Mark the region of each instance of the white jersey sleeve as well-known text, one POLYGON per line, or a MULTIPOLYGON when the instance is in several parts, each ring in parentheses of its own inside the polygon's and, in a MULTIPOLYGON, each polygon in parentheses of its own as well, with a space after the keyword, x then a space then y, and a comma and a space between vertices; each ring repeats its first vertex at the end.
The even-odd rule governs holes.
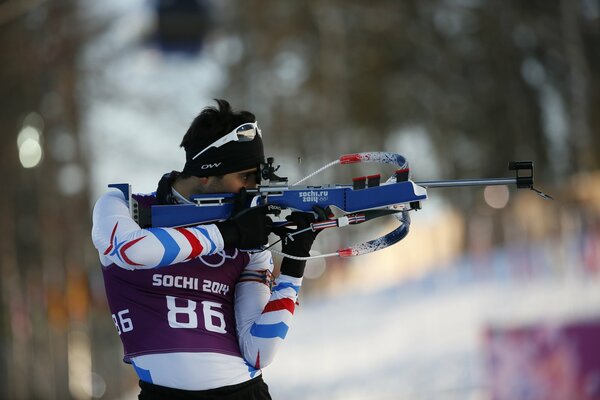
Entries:
POLYGON ((300 287, 303 279, 280 275, 271 290, 270 279, 273 269, 273 260, 270 252, 266 251, 252 255, 249 263, 240 278, 240 282, 236 285, 235 304, 237 331, 241 350, 246 361, 256 369, 260 369, 270 364, 274 357, 280 345, 285 338, 291 325, 300 287))
POLYGON ((222 236, 214 224, 209 224, 186 228, 153 228, 143 229, 131 218, 127 202, 123 194, 118 191, 111 191, 102 196, 94 206, 93 217, 92 239, 95 247, 99 252, 101 261, 104 267, 113 263, 127 270, 156 268, 187 261, 199 256, 213 254, 223 250, 224 245, 222 236))

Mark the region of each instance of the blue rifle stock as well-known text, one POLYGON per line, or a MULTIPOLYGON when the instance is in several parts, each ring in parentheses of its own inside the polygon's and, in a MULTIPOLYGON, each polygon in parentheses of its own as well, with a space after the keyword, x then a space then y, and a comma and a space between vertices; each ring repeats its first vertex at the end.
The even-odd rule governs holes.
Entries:
MULTIPOLYGON (((427 198, 426 190, 409 181, 405 181, 357 190, 347 186, 317 186, 295 187, 269 186, 260 187, 256 190, 248 190, 249 195, 254 195, 255 199, 252 205, 272 204, 284 209, 307 212, 312 211, 314 204, 323 208, 331 207, 345 214, 352 214, 404 204, 419 202, 427 198)), ((194 225, 228 219, 231 215, 233 207, 233 194, 192 195, 191 200, 196 204, 176 205, 156 205, 151 207, 151 227, 174 227, 194 225)))

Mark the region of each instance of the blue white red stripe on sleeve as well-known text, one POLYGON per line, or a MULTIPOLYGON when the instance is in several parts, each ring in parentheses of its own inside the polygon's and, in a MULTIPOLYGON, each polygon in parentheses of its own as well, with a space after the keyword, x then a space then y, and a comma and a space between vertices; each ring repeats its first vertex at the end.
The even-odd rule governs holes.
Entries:
POLYGON ((210 254, 210 250, 214 251, 217 247, 211 237, 207 228, 200 230, 193 228, 151 228, 143 230, 143 236, 136 237, 140 233, 122 232, 118 229, 120 223, 116 222, 109 243, 103 254, 116 264, 125 268, 129 267, 150 268, 163 267, 177 263, 190 260, 202 255, 210 254))
POLYGON ((279 345, 287 336, 292 322, 298 295, 302 279, 280 275, 276 280, 275 285, 268 300, 255 320, 251 322, 250 328, 242 339, 242 345, 246 359, 253 364, 256 369, 261 368, 269 364, 273 359, 279 345))
POLYGON ((264 338, 269 339, 278 337, 284 340, 289 329, 289 325, 285 322, 289 319, 287 313, 293 316, 295 309, 295 300, 288 298, 281 298, 279 299, 273 299, 267 303, 263 311, 260 319, 260 323, 255 322, 252 326, 250 332, 252 336, 259 338, 264 338))
POLYGON ((224 245, 222 237, 215 225, 207 225, 188 228, 155 228, 143 229, 130 217, 128 207, 121 193, 110 192, 100 198, 94 207, 92 237, 94 243, 100 254, 103 265, 115 264, 126 269, 141 269, 162 267, 190 260, 199 256, 212 254, 222 250, 224 245))

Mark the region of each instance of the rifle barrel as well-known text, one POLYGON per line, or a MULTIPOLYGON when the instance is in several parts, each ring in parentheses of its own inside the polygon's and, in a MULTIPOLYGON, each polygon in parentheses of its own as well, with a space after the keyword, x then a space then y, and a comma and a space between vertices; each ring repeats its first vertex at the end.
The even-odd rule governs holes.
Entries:
POLYGON ((517 181, 516 178, 489 178, 487 179, 474 179, 452 180, 428 181, 414 182, 418 185, 427 188, 449 187, 472 186, 504 185, 516 184, 517 181))

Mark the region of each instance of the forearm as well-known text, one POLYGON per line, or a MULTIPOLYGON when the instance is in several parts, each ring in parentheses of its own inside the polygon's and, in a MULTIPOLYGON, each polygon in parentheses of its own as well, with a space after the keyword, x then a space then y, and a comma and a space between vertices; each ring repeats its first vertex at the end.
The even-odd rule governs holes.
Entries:
POLYGON ((236 289, 236 309, 236 317, 238 324, 238 333, 241 350, 247 362, 258 369, 265 367, 271 363, 279 347, 287 335, 292 322, 302 278, 295 278, 284 275, 280 275, 276 280, 271 293, 266 285, 252 282, 243 282, 238 284, 236 289))

